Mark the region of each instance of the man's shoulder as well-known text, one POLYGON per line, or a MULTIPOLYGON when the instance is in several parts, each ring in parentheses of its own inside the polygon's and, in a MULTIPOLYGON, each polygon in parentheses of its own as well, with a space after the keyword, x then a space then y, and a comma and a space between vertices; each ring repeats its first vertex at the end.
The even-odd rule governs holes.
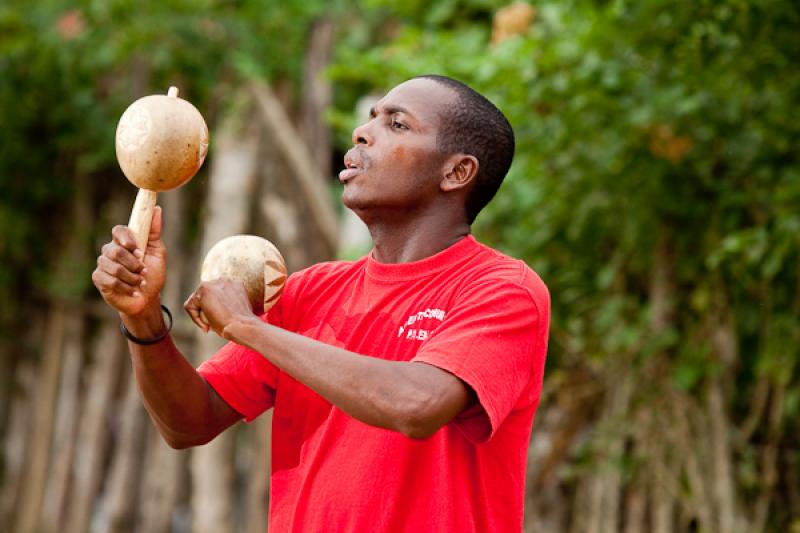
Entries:
POLYGON ((549 298, 547 286, 538 274, 525 261, 510 256, 490 246, 476 241, 481 253, 477 255, 476 260, 473 265, 471 278, 473 283, 503 286, 515 286, 530 293, 534 296, 544 296, 549 298))

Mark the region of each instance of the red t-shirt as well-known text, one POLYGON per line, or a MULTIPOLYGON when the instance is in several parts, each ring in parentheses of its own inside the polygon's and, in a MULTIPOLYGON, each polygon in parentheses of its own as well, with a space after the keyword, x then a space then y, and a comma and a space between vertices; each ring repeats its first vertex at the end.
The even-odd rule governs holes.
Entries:
POLYGON ((522 529, 526 458, 532 423, 541 390, 549 320, 549 295, 540 278, 525 264, 494 251, 469 236, 440 253, 415 263, 381 264, 369 256, 358 261, 323 263, 290 276, 278 304, 266 315, 269 323, 360 354, 389 360, 425 362, 457 375, 477 393, 478 403, 426 440, 412 440, 397 432, 370 426, 347 415, 254 352, 231 342, 198 370, 224 399, 248 421, 274 406, 269 530, 277 532, 327 533, 398 532, 514 532, 522 529))

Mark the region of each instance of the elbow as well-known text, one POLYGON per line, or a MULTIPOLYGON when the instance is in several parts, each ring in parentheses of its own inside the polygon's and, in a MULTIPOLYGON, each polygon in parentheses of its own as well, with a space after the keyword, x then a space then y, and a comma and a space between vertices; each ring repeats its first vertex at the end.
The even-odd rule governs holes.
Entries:
POLYGON ((398 422, 396 430, 405 436, 413 440, 424 440, 430 438, 444 426, 446 421, 443 421, 440 416, 437 416, 436 402, 435 398, 428 397, 426 398, 418 398, 414 401, 409 402, 401 411, 397 417, 398 422))
POLYGON ((160 433, 166 444, 171 448, 177 450, 182 450, 206 444, 214 438, 196 435, 190 435, 177 432, 167 431, 160 429, 160 433))
POLYGON ((441 427, 441 426, 422 423, 411 424, 399 430, 405 436, 413 440, 425 440, 433 436, 441 427))
POLYGON ((176 450, 183 450, 191 448, 192 446, 191 444, 183 443, 178 441, 170 440, 165 439, 165 441, 170 448, 176 450))
POLYGON ((186 441, 175 439, 167 438, 165 437, 164 439, 167 445, 171 448, 175 450, 183 450, 188 449, 195 446, 193 443, 186 441))
POLYGON ((193 442, 179 437, 162 433, 162 437, 167 445, 171 448, 177 450, 184 450, 196 446, 193 442))

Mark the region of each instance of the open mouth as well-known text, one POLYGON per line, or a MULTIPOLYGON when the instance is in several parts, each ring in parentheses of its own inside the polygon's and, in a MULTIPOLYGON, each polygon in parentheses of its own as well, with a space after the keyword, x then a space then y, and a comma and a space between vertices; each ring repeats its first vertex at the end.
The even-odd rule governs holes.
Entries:
POLYGON ((339 174, 340 181, 344 183, 361 173, 363 169, 353 150, 351 150, 345 155, 344 160, 345 167, 339 174))

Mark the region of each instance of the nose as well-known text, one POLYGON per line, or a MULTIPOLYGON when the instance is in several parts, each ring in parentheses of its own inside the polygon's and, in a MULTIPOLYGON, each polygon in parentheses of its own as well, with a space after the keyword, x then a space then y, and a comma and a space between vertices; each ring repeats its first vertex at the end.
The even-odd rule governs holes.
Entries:
POLYGON ((352 133, 352 141, 354 145, 362 144, 368 146, 372 144, 372 137, 368 127, 371 122, 367 122, 355 128, 352 133))

